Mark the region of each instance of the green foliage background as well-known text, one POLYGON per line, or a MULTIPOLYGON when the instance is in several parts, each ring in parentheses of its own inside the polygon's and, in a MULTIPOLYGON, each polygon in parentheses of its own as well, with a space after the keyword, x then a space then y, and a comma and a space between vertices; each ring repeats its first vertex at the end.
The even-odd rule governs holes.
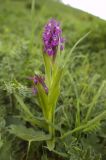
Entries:
MULTIPOLYGON (((13 93, 14 87, 23 98, 25 102, 29 107, 32 113, 35 112, 37 117, 40 113, 35 101, 35 97, 31 95, 30 87, 31 87, 28 77, 33 75, 36 71, 43 70, 42 45, 42 37, 43 27, 49 18, 54 18, 61 22, 64 36, 66 40, 65 49, 65 54, 67 54, 78 39, 88 32, 91 31, 89 35, 78 45, 68 63, 68 67, 62 82, 61 93, 57 106, 56 115, 56 125, 57 123, 60 130, 56 132, 58 136, 62 135, 66 132, 75 128, 76 114, 77 111, 76 106, 81 106, 80 117, 82 123, 87 109, 93 103, 96 107, 94 108, 89 120, 93 118, 106 110, 106 87, 102 81, 106 79, 106 22, 81 11, 65 6, 57 1, 45 0, 35 0, 35 10, 31 12, 31 0, 0 0, 0 160, 25 160, 27 149, 27 142, 15 137, 8 132, 9 128, 7 127, 11 124, 19 125, 20 123, 29 128, 30 124, 22 120, 19 115, 19 105, 16 100, 13 93), (99 91, 99 96, 97 95, 99 88, 103 89, 99 91)), ((54 152, 50 152, 44 147, 46 142, 33 142, 30 149, 29 160, 51 160, 61 159, 78 160, 106 160, 106 121, 103 119, 99 121, 100 125, 95 122, 90 128, 88 125, 88 130, 84 130, 84 132, 80 132, 70 135, 63 140, 57 140, 56 149, 54 152)))

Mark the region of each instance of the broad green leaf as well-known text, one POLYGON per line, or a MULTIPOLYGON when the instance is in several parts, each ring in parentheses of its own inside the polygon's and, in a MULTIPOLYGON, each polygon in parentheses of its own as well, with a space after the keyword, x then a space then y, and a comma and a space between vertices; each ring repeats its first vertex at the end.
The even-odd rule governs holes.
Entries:
POLYGON ((45 65, 46 78, 48 89, 51 81, 51 58, 52 57, 48 56, 48 54, 43 54, 44 63, 45 65))
POLYGON ((48 98, 47 93, 46 93, 44 88, 41 84, 37 84, 37 87, 36 85, 38 92, 38 96, 39 102, 43 111, 45 118, 47 115, 47 110, 48 102, 48 98))
MULTIPOLYGON (((60 88, 60 82, 62 74, 63 69, 59 68, 54 68, 57 70, 54 70, 53 76, 51 84, 49 91, 48 98, 48 102, 47 115, 47 119, 49 123, 53 123, 54 125, 54 116, 56 103, 59 96, 60 88)), ((49 126, 49 133, 51 134, 52 138, 51 140, 47 141, 47 145, 49 150, 53 150, 55 146, 54 134, 55 130, 54 132, 54 127, 50 125, 49 126)))
POLYGON ((48 134, 46 134, 42 131, 36 131, 32 128, 26 128, 25 126, 19 125, 11 125, 9 129, 9 131, 10 133, 15 135, 20 138, 24 140, 32 142, 30 141, 41 141, 48 140, 52 137, 48 134))
POLYGON ((53 75, 53 79, 51 85, 51 86, 48 97, 48 102, 49 106, 48 107, 54 108, 56 104, 59 94, 60 88, 60 81, 62 76, 63 70, 64 69, 58 68, 55 72, 54 77, 53 75))

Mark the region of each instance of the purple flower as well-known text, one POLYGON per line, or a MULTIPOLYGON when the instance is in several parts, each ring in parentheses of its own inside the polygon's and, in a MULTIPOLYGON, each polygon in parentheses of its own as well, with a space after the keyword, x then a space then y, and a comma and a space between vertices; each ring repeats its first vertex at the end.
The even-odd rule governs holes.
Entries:
POLYGON ((37 94, 37 90, 33 85, 32 90, 32 92, 34 95, 37 94))
POLYGON ((31 77, 28 79, 32 80, 34 85, 32 89, 32 92, 35 94, 38 92, 36 86, 37 84, 41 84, 43 87, 46 93, 48 94, 48 89, 45 83, 45 78, 41 76, 37 75, 33 76, 35 77, 31 77))
POLYGON ((47 25, 46 23, 43 34, 44 51, 46 53, 50 56, 52 56, 56 55, 58 46, 60 46, 60 50, 63 50, 64 48, 64 44, 63 46, 64 42, 64 38, 62 38, 62 31, 60 27, 60 23, 55 20, 56 19, 53 19, 49 20, 48 24, 47 25))

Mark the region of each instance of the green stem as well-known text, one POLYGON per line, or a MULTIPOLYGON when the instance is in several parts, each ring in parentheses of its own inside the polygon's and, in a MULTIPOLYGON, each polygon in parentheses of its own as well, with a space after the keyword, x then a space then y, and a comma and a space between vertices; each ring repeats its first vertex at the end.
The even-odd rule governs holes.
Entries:
POLYGON ((53 126, 54 126, 54 114, 53 116, 52 112, 50 112, 48 119, 49 122, 48 127, 49 132, 51 136, 51 138, 48 142, 47 140, 47 145, 50 151, 54 149, 54 144, 55 146, 54 140, 55 134, 55 130, 53 126), (51 124, 52 124, 52 125, 51 126, 51 124))
POLYGON ((34 19, 35 15, 35 0, 32 0, 31 13, 31 33, 30 44, 29 48, 32 53, 33 43, 34 45, 35 33, 35 23, 34 19))
POLYGON ((26 160, 28 160, 29 150, 30 152, 31 141, 28 142, 28 147, 27 151, 26 160))
POLYGON ((75 132, 79 131, 85 128, 86 126, 87 125, 83 125, 81 126, 80 126, 72 130, 67 132, 62 136, 61 135, 61 139, 63 139, 68 136, 74 133, 75 132))

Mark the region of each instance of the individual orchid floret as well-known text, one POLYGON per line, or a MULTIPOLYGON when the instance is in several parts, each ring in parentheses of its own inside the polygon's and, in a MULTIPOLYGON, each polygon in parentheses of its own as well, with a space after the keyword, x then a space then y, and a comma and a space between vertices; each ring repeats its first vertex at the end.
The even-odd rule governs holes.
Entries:
POLYGON ((55 56, 57 52, 58 47, 60 47, 61 52, 64 48, 64 38, 62 36, 62 31, 60 27, 60 23, 55 20, 56 19, 51 19, 45 26, 43 34, 44 51, 46 53, 50 56, 55 56))

